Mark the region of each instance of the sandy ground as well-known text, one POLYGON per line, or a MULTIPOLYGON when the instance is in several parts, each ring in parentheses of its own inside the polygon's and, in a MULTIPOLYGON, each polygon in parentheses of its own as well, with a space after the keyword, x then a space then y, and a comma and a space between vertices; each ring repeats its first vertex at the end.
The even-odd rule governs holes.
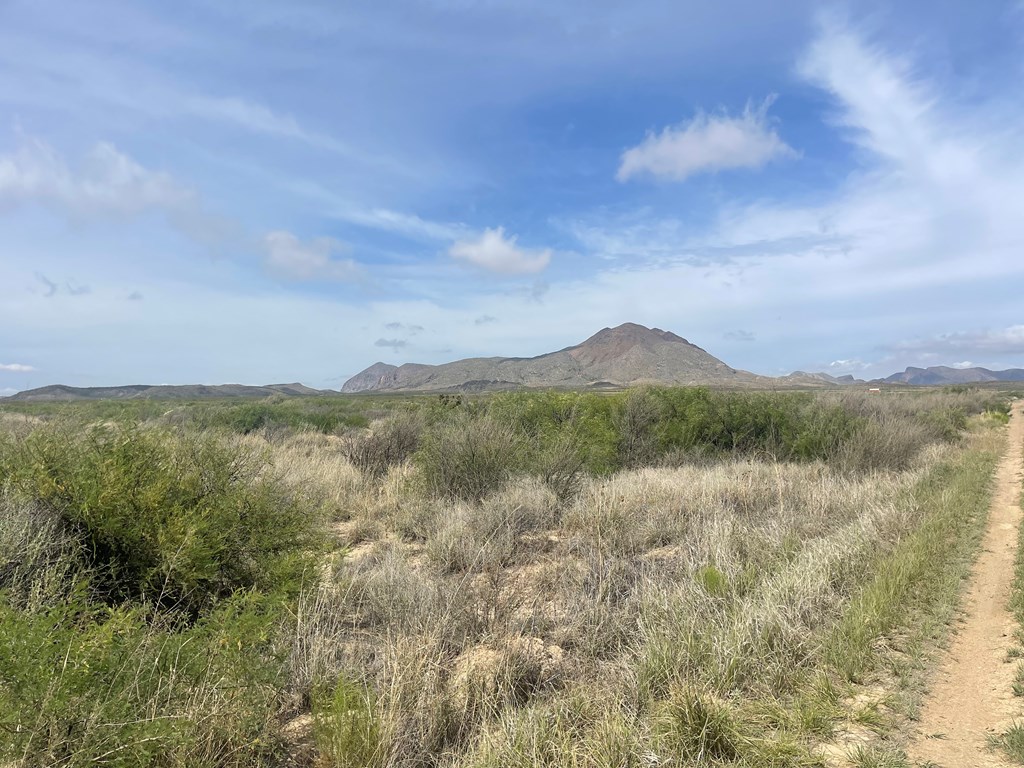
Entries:
POLYGON ((989 736, 1000 732, 1021 715, 1021 702, 1012 695, 1012 685, 1016 664, 1007 660, 1007 651, 1012 647, 1015 624, 1007 606, 1011 591, 1017 547, 1017 530, 1022 516, 1020 504, 1021 484, 1024 473, 1024 404, 1016 403, 1010 421, 1007 452, 998 466, 990 516, 981 554, 974 568, 965 603, 966 614, 947 655, 938 671, 933 687, 922 710, 919 726, 908 749, 909 756, 918 763, 946 768, 980 768, 1011 765, 1002 755, 989 749, 987 741, 989 736))

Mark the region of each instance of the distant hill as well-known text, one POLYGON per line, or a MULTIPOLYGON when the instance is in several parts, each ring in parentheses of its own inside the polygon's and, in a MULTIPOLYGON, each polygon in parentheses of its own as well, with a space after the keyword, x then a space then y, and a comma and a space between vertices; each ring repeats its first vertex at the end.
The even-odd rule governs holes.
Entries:
POLYGON ((786 384, 796 386, 843 386, 855 384, 863 384, 867 382, 848 374, 836 377, 822 372, 816 372, 810 373, 802 371, 796 371, 785 376, 779 377, 776 381, 781 384, 786 384))
POLYGON ((946 366, 932 366, 927 368, 907 367, 905 371, 894 374, 882 380, 886 383, 918 385, 945 385, 990 382, 1013 382, 1024 381, 1024 369, 1011 369, 1000 371, 993 371, 982 367, 958 368, 946 366))
POLYGON ((265 397, 277 394, 296 396, 321 394, 322 390, 317 390, 298 383, 257 386, 235 384, 217 385, 133 385, 102 387, 75 387, 63 385, 52 385, 21 392, 4 399, 9 401, 26 402, 45 402, 90 400, 171 399, 187 400, 238 397, 265 397))
POLYGON ((741 386, 771 385, 772 379, 732 368, 706 351, 671 332, 629 323, 612 328, 605 328, 580 344, 531 358, 499 357, 471 358, 440 365, 408 364, 396 366, 378 362, 348 380, 342 387, 342 392, 393 391, 470 391, 522 387, 562 387, 571 388, 624 386, 648 382, 679 385, 709 384, 741 386))

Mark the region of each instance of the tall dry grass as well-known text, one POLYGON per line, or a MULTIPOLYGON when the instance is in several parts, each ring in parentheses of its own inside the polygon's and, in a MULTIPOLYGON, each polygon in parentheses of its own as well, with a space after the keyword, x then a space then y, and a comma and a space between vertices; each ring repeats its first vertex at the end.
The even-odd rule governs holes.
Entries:
MULTIPOLYGON (((823 648, 876 562, 918 527, 929 512, 914 503, 914 489, 959 451, 950 445, 910 450, 886 444, 876 448, 900 454, 887 464, 902 470, 861 472, 817 462, 795 464, 742 459, 669 468, 644 468, 583 480, 577 493, 564 500, 540 479, 518 478, 474 502, 426 496, 411 465, 395 470, 372 498, 363 497, 358 515, 382 522, 377 537, 349 552, 305 599, 291 659, 297 687, 312 691, 320 680, 338 681, 372 693, 370 710, 380 765, 639 765, 753 761, 757 764, 798 765, 814 760, 807 733, 826 738, 840 709, 834 684, 819 674, 825 665, 823 648)), ((334 717, 322 706, 318 717, 334 717)))

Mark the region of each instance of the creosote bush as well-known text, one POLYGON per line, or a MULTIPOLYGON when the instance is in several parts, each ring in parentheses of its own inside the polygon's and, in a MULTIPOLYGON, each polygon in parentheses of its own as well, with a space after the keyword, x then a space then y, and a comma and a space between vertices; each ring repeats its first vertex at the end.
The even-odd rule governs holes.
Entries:
POLYGON ((22 441, 0 443, 0 470, 11 492, 51 516, 79 540, 90 570, 90 589, 112 606, 128 600, 176 609, 192 617, 239 589, 278 589, 297 580, 314 544, 307 510, 296 496, 266 472, 266 458, 220 437, 147 429, 95 428, 83 434, 56 427, 38 428, 22 441))
POLYGON ((352 465, 373 478, 380 478, 392 468, 409 459, 418 447, 423 427, 422 419, 410 414, 400 414, 390 416, 372 425, 368 432, 360 434, 351 434, 345 437, 344 453, 352 465))

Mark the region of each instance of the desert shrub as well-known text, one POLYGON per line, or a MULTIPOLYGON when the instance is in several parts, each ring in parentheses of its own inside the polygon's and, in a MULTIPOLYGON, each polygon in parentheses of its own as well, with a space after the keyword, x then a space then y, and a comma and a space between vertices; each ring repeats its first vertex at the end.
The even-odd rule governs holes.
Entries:
POLYGON ((614 420, 618 435, 617 452, 619 466, 629 468, 652 464, 659 450, 658 426, 665 419, 666 413, 661 400, 655 395, 644 389, 635 389, 629 391, 621 401, 614 415, 614 420))
POLYGON ((94 592, 111 605, 128 600, 178 608, 193 616, 240 588, 271 590, 296 582, 314 545, 314 527, 301 500, 267 473, 265 456, 210 434, 198 435, 128 428, 95 429, 83 434, 56 426, 38 429, 22 441, 0 443, 0 470, 14 493, 52 515, 80 540, 92 573, 90 584, 94 592))
POLYGON ((272 434, 300 431, 312 431, 328 434, 336 433, 347 428, 360 428, 369 425, 367 414, 363 412, 370 404, 360 404, 348 398, 289 398, 279 395, 259 400, 197 403, 190 407, 183 421, 201 429, 219 428, 242 434, 261 432, 272 434))
POLYGON ((438 497, 476 501, 504 485, 522 467, 525 450, 523 438, 512 426, 487 415, 475 417, 468 413, 456 412, 452 417, 434 427, 425 434, 416 459, 430 494, 438 497))
POLYGON ((83 575, 84 565, 80 544, 61 522, 57 515, 33 502, 14 498, 11 494, 0 492, 0 592, 4 592, 13 606, 31 610, 51 605, 67 597, 83 575))
POLYGON ((559 500, 566 501, 577 493, 585 476, 587 468, 586 449, 575 435, 567 434, 551 440, 536 449, 530 461, 530 470, 539 477, 550 487, 559 500))
POLYGON ((100 764, 129 768, 140 766, 221 766, 225 768, 277 765, 280 756, 276 733, 278 666, 271 646, 276 610, 252 595, 225 601, 215 612, 184 631, 166 632, 152 626, 150 613, 142 608, 90 606, 77 597, 36 612, 18 611, 0 595, 0 731, 0 760, 6 765, 58 765, 70 768, 100 764))
POLYGON ((917 421, 901 419, 893 416, 866 419, 859 429, 838 447, 835 456, 837 466, 847 470, 864 472, 876 470, 902 471, 910 468, 924 446, 928 444, 934 436, 934 432, 917 421))
POLYGON ((422 420, 411 414, 392 415, 379 422, 367 433, 347 436, 344 445, 344 453, 350 462, 362 472, 377 479, 386 474, 389 469, 407 460, 417 450, 423 426, 422 420))
MULTIPOLYGON (((614 420, 617 398, 577 392, 515 392, 496 395, 489 403, 487 411, 494 418, 510 425, 525 437, 530 456, 531 471, 546 477, 554 469, 556 475, 572 477, 564 470, 582 461, 584 471, 593 474, 605 474, 618 467, 617 448, 619 440, 614 420)), ((556 480, 554 487, 558 493, 561 482, 556 480)))

